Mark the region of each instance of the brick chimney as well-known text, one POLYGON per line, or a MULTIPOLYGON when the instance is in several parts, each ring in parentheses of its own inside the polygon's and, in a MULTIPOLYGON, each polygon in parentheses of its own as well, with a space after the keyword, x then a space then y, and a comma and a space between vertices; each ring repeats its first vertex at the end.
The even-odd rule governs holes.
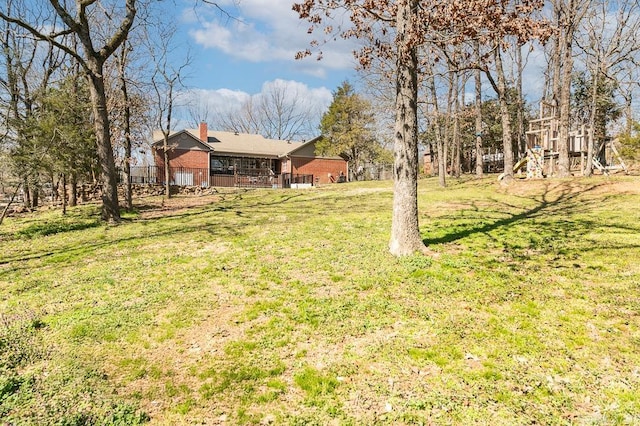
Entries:
POLYGON ((200 122, 199 127, 199 136, 200 140, 206 143, 208 140, 208 127, 206 122, 200 122))

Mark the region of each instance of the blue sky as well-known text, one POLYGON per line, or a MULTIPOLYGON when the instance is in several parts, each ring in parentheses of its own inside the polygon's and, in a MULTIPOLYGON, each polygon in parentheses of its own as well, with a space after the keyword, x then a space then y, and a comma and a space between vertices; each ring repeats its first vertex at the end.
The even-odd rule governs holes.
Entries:
POLYGON ((206 97, 212 105, 228 104, 232 102, 240 102, 248 97, 258 95, 273 83, 292 85, 298 94, 325 106, 331 101, 331 93, 345 80, 353 81, 357 78, 352 51, 356 48, 354 42, 340 39, 323 47, 323 58, 320 62, 314 57, 296 60, 295 53, 307 48, 312 37, 307 34, 308 23, 301 21, 291 9, 294 0, 241 0, 237 6, 233 0, 221 0, 216 2, 232 17, 226 15, 213 6, 191 0, 176 0, 165 4, 166 12, 174 17, 178 30, 177 43, 188 48, 194 59, 186 83, 188 87, 206 97))
MULTIPOLYGON (((333 92, 343 81, 348 80, 356 85, 360 79, 355 70, 356 64, 352 52, 358 49, 357 41, 338 39, 323 46, 323 59, 319 61, 313 56, 300 60, 295 59, 296 52, 307 49, 313 38, 323 36, 307 34, 308 23, 299 19, 292 9, 293 0, 215 0, 228 14, 223 13, 215 7, 196 0, 175 0, 163 2, 167 15, 171 16, 178 28, 178 42, 189 50, 194 59, 185 84, 216 111, 232 109, 251 97, 257 97, 274 85, 290 85, 297 95, 326 109, 331 101, 333 92)), ((542 94, 544 55, 540 48, 535 48, 527 58, 528 65, 525 70, 524 88, 531 102, 536 102, 542 94)), ((490 97, 496 96, 486 82, 483 96, 490 97)), ((471 78, 469 91, 473 90, 471 78)), ((341 22, 333 22, 335 27, 341 22)))

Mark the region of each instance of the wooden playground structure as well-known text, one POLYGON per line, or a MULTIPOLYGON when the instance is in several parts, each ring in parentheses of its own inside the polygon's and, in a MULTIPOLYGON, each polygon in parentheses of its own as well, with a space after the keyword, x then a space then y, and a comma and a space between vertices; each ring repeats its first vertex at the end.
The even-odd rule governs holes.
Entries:
MULTIPOLYGON (((559 138, 559 121, 556 114, 556 106, 541 101, 539 118, 529 121, 529 128, 526 134, 526 141, 527 145, 526 156, 515 164, 514 170, 519 172, 526 167, 527 178, 541 178, 555 175, 558 156, 559 138)), ((595 141, 592 162, 594 168, 604 174, 608 174, 621 170, 628 171, 616 147, 617 139, 608 139, 603 141, 595 141)), ((569 132, 569 154, 572 170, 584 171, 587 161, 588 145, 593 136, 593 130, 587 126, 583 125, 569 132)))

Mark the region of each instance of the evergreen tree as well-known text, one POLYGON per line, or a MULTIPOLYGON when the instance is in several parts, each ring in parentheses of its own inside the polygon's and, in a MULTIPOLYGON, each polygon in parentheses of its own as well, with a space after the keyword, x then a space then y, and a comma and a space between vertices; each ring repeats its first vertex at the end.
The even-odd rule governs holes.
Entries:
POLYGON ((59 173, 68 175, 73 186, 72 198, 74 198, 76 184, 81 180, 86 182, 91 181, 97 170, 98 159, 96 152, 96 139, 92 121, 90 120, 92 111, 90 96, 87 81, 74 75, 67 79, 57 88, 50 90, 44 100, 45 118, 53 127, 52 141, 56 148, 54 157, 59 173))
POLYGON ((626 132, 620 136, 620 142, 622 146, 620 152, 623 157, 629 160, 637 162, 640 161, 640 122, 635 122, 632 124, 632 128, 630 132, 626 132))
POLYGON ((364 164, 375 159, 379 153, 380 147, 375 143, 372 130, 374 121, 369 103, 355 92, 352 86, 346 81, 333 93, 333 100, 328 110, 321 119, 320 128, 323 138, 316 145, 317 155, 341 155, 349 161, 351 174, 356 181, 362 179, 364 174, 364 164))
MULTIPOLYGON (((49 179, 53 185, 56 177, 71 184, 71 205, 76 204, 77 182, 92 180, 97 166, 96 144, 91 117, 91 105, 86 80, 72 75, 60 83, 59 87, 49 88, 41 100, 41 105, 25 122, 25 128, 22 133, 28 143, 23 143, 12 154, 16 167, 26 167, 39 176, 38 180, 49 179)), ((63 195, 65 189, 63 184, 63 195)))
POLYGON ((611 123, 620 118, 622 111, 621 107, 615 100, 617 86, 615 81, 606 79, 598 79, 595 89, 595 100, 594 97, 594 78, 584 72, 579 72, 574 75, 573 83, 574 95, 573 114, 577 124, 583 124, 588 125, 593 122, 595 140, 601 142, 605 140, 607 136, 607 126, 611 123))

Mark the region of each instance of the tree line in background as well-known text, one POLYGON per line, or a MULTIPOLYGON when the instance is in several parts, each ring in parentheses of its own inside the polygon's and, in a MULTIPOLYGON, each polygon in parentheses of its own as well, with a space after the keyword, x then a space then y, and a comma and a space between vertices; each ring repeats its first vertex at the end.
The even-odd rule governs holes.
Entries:
MULTIPOLYGON (((640 39, 640 7, 638 2, 584 1, 547 2, 531 15, 542 38, 528 41, 518 39, 518 34, 498 39, 487 30, 475 29, 473 37, 466 37, 464 25, 457 34, 453 27, 434 35, 417 49, 419 68, 418 100, 420 143, 436 159, 434 166, 443 186, 447 176, 458 176, 462 173, 483 174, 483 152, 505 153, 505 172, 510 174, 515 161, 526 155, 526 133, 530 119, 539 119, 539 104, 553 105, 559 125, 559 140, 567 140, 569 131, 584 125, 594 129, 594 143, 589 145, 590 149, 607 138, 619 136, 627 157, 634 158, 634 127, 639 83, 638 66, 640 39), (459 44, 442 40, 463 40, 459 44)), ((371 101, 382 110, 391 110, 394 100, 394 87, 391 79, 393 63, 374 63, 363 71, 367 77, 364 89, 371 101)), ((560 144, 559 176, 569 176, 567 144, 560 144)), ((582 173, 589 175, 593 170, 593 165, 588 163, 582 173)), ((479 2, 485 6, 494 2, 479 2)), ((514 8, 519 2, 509 2, 514 8)))
MULTIPOLYGON (((135 6, 142 6, 135 0, 116 2, 77 1, 73 4, 56 0, 35 3, 28 0, 4 0, 0 12, 3 26, 1 91, 2 135, 3 175, 11 175, 18 180, 15 190, 21 190, 28 207, 36 207, 44 188, 56 196, 62 197, 66 206, 66 187, 70 185, 70 204, 76 204, 80 184, 101 185, 103 220, 118 223, 120 217, 117 183, 116 164, 129 164, 135 145, 146 131, 142 126, 149 105, 144 93, 145 89, 129 77, 135 67, 139 68, 144 64, 132 60, 132 41, 140 36, 140 15, 135 6)), ((130 196, 125 196, 129 208, 130 196)))
MULTIPOLYGON (((167 21, 162 3, 152 0, 62 1, 1 0, 0 17, 3 28, 0 68, 0 193, 21 191, 26 207, 38 207, 42 193, 73 206, 85 192, 94 192, 97 186, 102 196, 102 219, 116 223, 120 220, 119 204, 132 208, 132 191, 129 181, 130 167, 148 157, 150 135, 159 130, 165 156, 169 154, 168 137, 175 127, 181 112, 195 128, 203 120, 222 130, 261 134, 267 138, 280 139, 308 138, 315 135, 321 111, 293 89, 276 82, 259 98, 248 98, 239 110, 213 111, 205 98, 199 97, 197 91, 187 91, 185 81, 190 72, 191 56, 187 47, 176 44, 176 26, 167 21), (126 185, 123 200, 119 199, 117 184, 119 171, 126 185)), ((209 7, 223 14, 228 13, 215 2, 194 0, 194 7, 209 7)), ((165 176, 165 194, 170 197, 169 178, 165 176)))
POLYGON ((442 2, 431 0, 368 1, 350 0, 335 1, 305 0, 294 5, 294 10, 311 25, 309 31, 324 34, 305 51, 298 53, 301 58, 312 54, 314 49, 322 57, 321 47, 335 37, 360 38, 363 48, 355 55, 368 76, 377 104, 384 110, 393 111, 394 197, 390 251, 398 256, 426 250, 418 227, 417 198, 418 140, 430 146, 438 158, 438 176, 443 187, 448 173, 460 175, 466 159, 468 171, 474 163, 476 174, 482 175, 483 150, 499 140, 505 181, 512 180, 515 160, 524 153, 527 117, 524 76, 529 53, 536 47, 544 52, 547 68, 535 79, 542 82, 539 96, 543 105, 550 105, 557 128, 558 152, 558 177, 570 176, 569 133, 575 125, 588 124, 595 134, 589 141, 585 175, 592 174, 595 138, 604 139, 607 128, 624 112, 626 133, 632 140, 634 95, 637 91, 637 64, 639 44, 639 6, 637 1, 567 0, 509 0, 453 0, 442 2), (491 105, 497 115, 500 129, 497 139, 490 138, 495 116, 486 116, 491 105), (333 26, 330 17, 347 14, 352 26, 333 26), (473 87, 473 103, 467 103, 468 86, 473 87), (492 93, 496 100, 487 102, 487 93, 492 93), (626 101, 621 110, 617 109, 619 99, 626 101))
MULTIPOLYGON (((526 99, 537 96, 557 114, 559 140, 567 140, 570 129, 583 124, 593 128, 597 140, 618 132, 628 155, 637 155, 637 128, 633 116, 639 77, 637 63, 640 44, 639 1, 565 0, 452 0, 445 2, 418 0, 382 1, 344 0, 329 3, 309 0, 293 4, 294 11, 330 38, 337 36, 359 38, 363 49, 356 53, 362 77, 359 92, 347 81, 335 90, 332 104, 326 112, 316 110, 298 94, 276 84, 261 98, 248 98, 238 111, 212 111, 205 100, 194 94, 184 96, 184 82, 191 62, 189 54, 177 55, 173 38, 176 28, 164 20, 160 3, 152 0, 58 1, 2 0, 2 58, 0 62, 0 186, 15 177, 14 189, 22 189, 28 206, 37 206, 44 188, 63 199, 63 205, 76 203, 85 185, 101 185, 103 220, 117 223, 120 219, 116 169, 123 169, 126 183, 129 169, 153 130, 161 129, 165 154, 169 152, 168 137, 176 121, 176 110, 187 110, 193 127, 203 120, 222 130, 261 134, 267 138, 290 139, 307 137, 320 130, 324 137, 318 146, 319 153, 347 156, 356 179, 364 177, 366 163, 394 163, 394 241, 411 241, 397 246, 397 254, 422 248, 417 227, 416 182, 419 166, 418 145, 435 154, 441 186, 446 184, 446 177, 467 172, 483 173, 483 151, 501 151, 507 181, 512 175, 513 163, 524 154, 527 121, 538 113, 526 99), (351 25, 334 28, 326 18, 347 10, 351 25), (546 65, 539 76, 527 74, 528 64, 542 59, 546 65), (540 93, 531 93, 533 77, 540 93)), ((559 144, 558 176, 569 176, 568 145, 559 144)), ((584 174, 591 174, 594 145, 592 141, 584 174)), ((124 206, 131 208, 131 185, 124 192, 124 206)), ((216 2, 193 1, 201 7, 211 6, 225 13, 216 2)))

